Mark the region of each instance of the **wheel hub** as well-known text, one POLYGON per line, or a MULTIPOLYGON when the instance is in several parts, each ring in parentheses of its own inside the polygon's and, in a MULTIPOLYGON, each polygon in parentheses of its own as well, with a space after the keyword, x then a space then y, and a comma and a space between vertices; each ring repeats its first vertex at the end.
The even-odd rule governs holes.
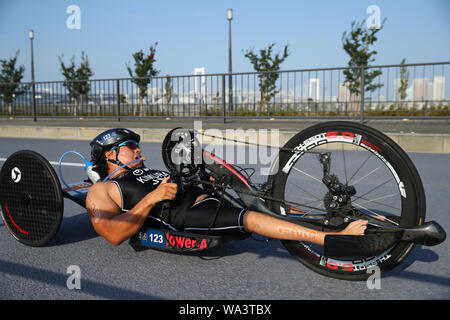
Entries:
POLYGON ((351 197, 356 194, 356 189, 352 186, 341 183, 336 175, 330 174, 330 166, 331 158, 330 153, 324 153, 320 155, 320 162, 323 167, 323 175, 322 182, 324 183, 328 190, 324 198, 324 206, 327 212, 327 216, 325 222, 328 225, 338 226, 347 222, 345 217, 351 209, 351 197))

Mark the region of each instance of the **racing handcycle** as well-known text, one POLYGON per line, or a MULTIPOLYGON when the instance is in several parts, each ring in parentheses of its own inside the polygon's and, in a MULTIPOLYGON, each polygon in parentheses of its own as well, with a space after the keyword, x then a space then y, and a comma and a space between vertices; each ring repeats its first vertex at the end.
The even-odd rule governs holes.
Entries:
MULTIPOLYGON (((367 219, 368 225, 364 235, 326 235, 324 247, 305 241, 281 240, 290 254, 307 267, 323 275, 344 280, 363 280, 369 277, 368 269, 375 266, 384 274, 401 264, 417 244, 432 246, 442 243, 447 237, 443 228, 435 221, 425 222, 426 204, 424 189, 418 171, 409 157, 392 139, 375 129, 359 123, 347 121, 320 122, 297 133, 281 147, 271 165, 267 180, 262 183, 253 182, 251 178, 256 168, 244 168, 229 163, 214 153, 203 148, 200 137, 205 133, 176 127, 166 135, 162 145, 163 162, 181 191, 189 185, 199 185, 220 197, 219 206, 224 200, 238 207, 265 213, 301 226, 321 231, 338 231, 344 229, 352 220, 367 219)), ((29 150, 14 152, 5 162, 0 173, 0 201, 3 219, 11 235, 23 244, 31 246, 45 246, 53 239, 61 224, 65 197, 85 208, 86 194, 94 182, 89 179, 67 185, 61 173, 59 178, 51 164, 39 153, 29 150)), ((138 233, 129 240, 130 245, 137 251, 149 248, 180 253, 207 250, 231 240, 242 240, 249 236, 210 235, 209 230, 195 233, 171 229, 148 218, 138 233)), ((232 142, 246 144, 251 148, 252 143, 231 138, 232 142)), ((163 202, 162 206, 168 207, 171 202, 163 202)), ((84 158, 87 168, 92 164, 84 158)))

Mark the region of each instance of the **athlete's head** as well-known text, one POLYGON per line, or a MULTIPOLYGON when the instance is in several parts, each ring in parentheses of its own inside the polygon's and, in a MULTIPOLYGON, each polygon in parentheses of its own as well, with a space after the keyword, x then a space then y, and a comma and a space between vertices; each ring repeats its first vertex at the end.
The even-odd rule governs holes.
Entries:
POLYGON ((136 133, 128 129, 122 128, 115 128, 104 131, 90 142, 91 150, 91 159, 96 165, 107 167, 107 161, 118 165, 123 165, 140 157, 140 149, 139 144, 140 140, 140 136, 136 133), (119 155, 124 158, 125 162, 119 160, 119 155))

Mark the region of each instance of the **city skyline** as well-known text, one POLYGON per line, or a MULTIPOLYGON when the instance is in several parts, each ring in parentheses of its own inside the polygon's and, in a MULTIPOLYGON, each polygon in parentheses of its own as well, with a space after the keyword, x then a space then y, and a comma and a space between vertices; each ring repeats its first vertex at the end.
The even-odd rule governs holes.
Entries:
MULTIPOLYGON (((341 81, 338 85, 338 94, 324 98, 319 93, 324 90, 328 91, 327 87, 321 84, 320 78, 311 78, 304 81, 300 86, 289 90, 280 90, 279 95, 275 97, 274 101, 290 103, 302 102, 310 100, 320 102, 339 101, 343 102, 348 101, 356 101, 360 98, 351 95, 346 83, 341 81), (297 95, 301 91, 308 95, 297 95), (299 89, 303 86, 303 90, 299 89)), ((400 78, 395 78, 393 84, 392 99, 382 94, 378 94, 378 99, 373 99, 376 101, 411 101, 418 102, 426 100, 439 101, 445 99, 445 76, 434 76, 433 81, 428 81, 428 78, 421 78, 409 79, 409 84, 405 91, 406 95, 405 99, 401 99, 398 92, 400 78)), ((216 98, 221 96, 219 91, 207 90, 204 74, 204 68, 196 68, 194 72, 199 72, 194 82, 193 87, 186 91, 184 87, 181 88, 182 93, 175 91, 173 94, 173 103, 183 103, 179 101, 187 101, 194 104, 196 100, 200 99, 210 103, 216 98)), ((239 103, 248 102, 255 103, 259 101, 260 90, 247 88, 243 90, 233 89, 234 102, 239 103)), ((148 87, 148 99, 152 103, 156 103, 165 96, 166 92, 165 84, 157 87, 152 86, 148 87)), ((108 93, 108 90, 96 89, 92 89, 89 93, 89 97, 95 97, 116 99, 115 94, 108 93)), ((57 92, 51 88, 36 87, 37 98, 39 99, 46 95, 66 95, 66 93, 57 92)), ((127 100, 138 100, 139 91, 138 87, 134 85, 131 91, 122 93, 127 100)), ((225 96, 228 97, 228 87, 225 90, 225 96)))

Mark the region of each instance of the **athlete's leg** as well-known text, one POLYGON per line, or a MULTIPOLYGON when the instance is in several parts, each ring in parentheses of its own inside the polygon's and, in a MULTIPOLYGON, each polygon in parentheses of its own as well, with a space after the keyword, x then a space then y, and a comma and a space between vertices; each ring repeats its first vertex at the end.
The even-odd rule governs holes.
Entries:
POLYGON ((283 240, 291 240, 308 241, 320 245, 324 245, 325 236, 328 234, 362 235, 367 226, 367 220, 358 220, 351 223, 341 232, 322 232, 304 227, 270 216, 266 214, 254 211, 247 211, 243 219, 244 229, 249 232, 253 232, 263 236, 283 240))

